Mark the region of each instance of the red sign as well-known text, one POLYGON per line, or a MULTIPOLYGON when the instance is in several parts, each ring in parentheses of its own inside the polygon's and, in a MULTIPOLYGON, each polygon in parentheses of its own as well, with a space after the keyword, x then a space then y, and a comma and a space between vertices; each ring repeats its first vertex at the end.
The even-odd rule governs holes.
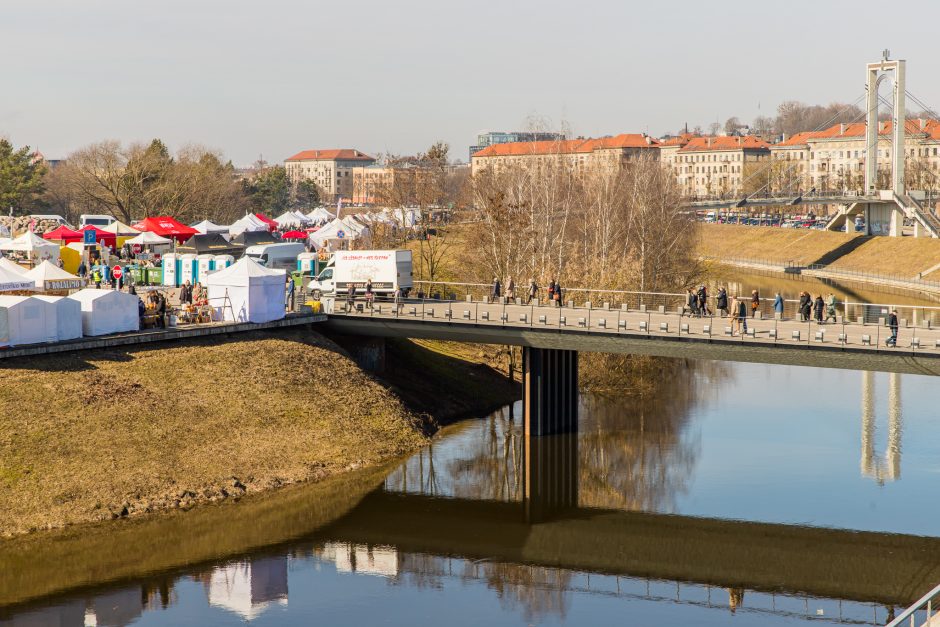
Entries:
POLYGON ((141 253, 143 249, 141 244, 133 244, 132 246, 132 250, 135 255, 139 254, 141 253))
POLYGON ((112 268, 111 272, 112 276, 116 279, 120 279, 121 278, 123 274, 123 270, 121 266, 117 265, 112 268))

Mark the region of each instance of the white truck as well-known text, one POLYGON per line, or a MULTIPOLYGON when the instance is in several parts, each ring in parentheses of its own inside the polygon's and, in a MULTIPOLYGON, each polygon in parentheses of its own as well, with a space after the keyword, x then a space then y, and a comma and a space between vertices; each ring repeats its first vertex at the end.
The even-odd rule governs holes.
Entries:
POLYGON ((364 293, 366 282, 371 279, 373 292, 377 295, 392 295, 398 288, 404 296, 413 286, 412 252, 408 250, 360 250, 356 251, 337 251, 328 266, 321 271, 319 275, 308 284, 307 291, 316 299, 322 295, 333 296, 342 296, 348 294, 350 289, 354 289, 360 294, 364 293))

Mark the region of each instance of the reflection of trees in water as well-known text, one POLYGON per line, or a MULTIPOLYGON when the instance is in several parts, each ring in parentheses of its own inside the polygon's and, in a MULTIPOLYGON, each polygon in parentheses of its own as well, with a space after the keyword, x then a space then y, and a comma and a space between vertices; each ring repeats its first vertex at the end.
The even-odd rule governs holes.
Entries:
POLYGON ((512 609, 521 608, 527 623, 540 622, 542 618, 554 614, 564 619, 567 611, 566 602, 567 592, 572 576, 571 572, 549 568, 516 564, 486 562, 482 563, 464 562, 464 577, 476 580, 485 580, 489 588, 495 591, 503 607, 512 609))
POLYGON ((639 394, 582 393, 579 447, 579 505, 586 507, 621 508, 668 512, 674 510, 676 495, 685 492, 699 452, 699 440, 686 434, 691 409, 713 385, 715 379, 724 377, 728 370, 720 363, 670 360, 660 366, 661 376, 655 379, 645 378, 639 394))
POLYGON ((393 585, 408 584, 419 588, 442 589, 445 578, 458 577, 465 583, 483 581, 491 589, 495 591, 503 607, 514 610, 518 608, 523 612, 527 623, 538 622, 543 617, 554 614, 564 619, 567 611, 567 596, 573 573, 564 570, 519 564, 492 562, 479 562, 420 554, 400 554, 400 573, 397 579, 392 580, 393 585))
POLYGON ((463 498, 517 501, 523 499, 523 439, 521 418, 514 420, 510 409, 506 408, 488 416, 477 437, 467 440, 460 456, 448 462, 446 468, 454 489, 454 496, 463 498))

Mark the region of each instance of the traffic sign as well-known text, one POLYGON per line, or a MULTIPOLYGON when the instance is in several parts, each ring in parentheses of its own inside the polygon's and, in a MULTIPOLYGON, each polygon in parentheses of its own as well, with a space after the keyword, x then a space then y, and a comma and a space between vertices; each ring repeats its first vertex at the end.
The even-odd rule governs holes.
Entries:
POLYGON ((112 268, 111 272, 112 276, 116 279, 120 279, 121 278, 123 274, 123 270, 121 266, 117 265, 112 268))
POLYGON ((142 251, 143 249, 141 244, 133 244, 132 246, 132 250, 135 255, 139 255, 142 251))
POLYGON ((336 234, 337 236, 337 238, 341 239, 345 237, 345 232, 342 230, 338 230, 336 234))
POLYGON ((96 242, 96 233, 94 229, 90 229, 83 232, 83 242, 85 246, 95 246, 96 242))

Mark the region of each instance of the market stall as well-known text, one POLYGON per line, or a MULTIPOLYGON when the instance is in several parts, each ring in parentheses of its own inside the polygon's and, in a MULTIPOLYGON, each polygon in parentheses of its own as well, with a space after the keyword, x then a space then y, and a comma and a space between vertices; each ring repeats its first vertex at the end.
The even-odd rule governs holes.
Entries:
POLYGON ((209 275, 206 280, 208 291, 208 301, 219 313, 222 320, 237 322, 265 322, 283 318, 285 314, 285 296, 286 274, 284 270, 267 269, 250 258, 244 257, 231 266, 209 275))
POLYGON ((75 293, 67 297, 78 302, 81 308, 82 327, 83 335, 88 336, 95 336, 122 332, 137 331, 139 327, 138 296, 115 290, 105 290, 89 288, 75 293))
POLYGON ((234 238, 245 232, 260 232, 269 231, 268 225, 253 214, 247 214, 235 222, 229 228, 230 237, 234 238))
POLYGON ((78 301, 61 296, 45 295, 38 295, 33 298, 52 304, 55 308, 56 336, 58 341, 82 338, 82 323, 81 306, 78 301))
POLYGON ((186 254, 190 253, 199 255, 206 254, 220 255, 227 254, 236 257, 241 257, 244 252, 244 245, 234 242, 229 242, 221 233, 215 232, 214 233, 200 234, 195 235, 177 248, 177 254, 186 254))
POLYGON ((135 229, 154 233, 162 237, 175 239, 180 243, 184 242, 198 232, 196 230, 168 216, 160 216, 156 217, 148 217, 133 225, 135 229))
POLYGON ((27 269, 20 265, 0 255, 0 268, 4 268, 14 273, 21 275, 25 275, 28 271, 27 269))
POLYGON ((0 292, 35 292, 35 284, 33 280, 25 276, 25 271, 21 270, 15 270, 5 265, 0 265, 0 292))
POLYGON ((204 220, 200 222, 189 226, 201 234, 218 233, 228 234, 231 227, 216 224, 208 220, 204 220))
POLYGON ((68 291, 81 289, 84 285, 85 281, 77 276, 68 272, 47 260, 25 273, 26 277, 33 280, 36 288, 45 292, 61 292, 64 296, 68 291))
POLYGON ((38 298, 26 296, 20 296, 0 295, 0 330, 0 345, 13 346, 49 342, 57 341, 56 322, 56 306, 38 298))
POLYGON ((81 232, 70 228, 64 225, 62 225, 57 228, 42 235, 43 239, 50 241, 56 241, 64 243, 75 241, 81 241, 83 236, 81 232))
POLYGON ((45 240, 37 236, 31 232, 26 232, 16 238, 0 243, 0 251, 16 253, 34 263, 38 263, 44 260, 58 261, 60 245, 45 240))

